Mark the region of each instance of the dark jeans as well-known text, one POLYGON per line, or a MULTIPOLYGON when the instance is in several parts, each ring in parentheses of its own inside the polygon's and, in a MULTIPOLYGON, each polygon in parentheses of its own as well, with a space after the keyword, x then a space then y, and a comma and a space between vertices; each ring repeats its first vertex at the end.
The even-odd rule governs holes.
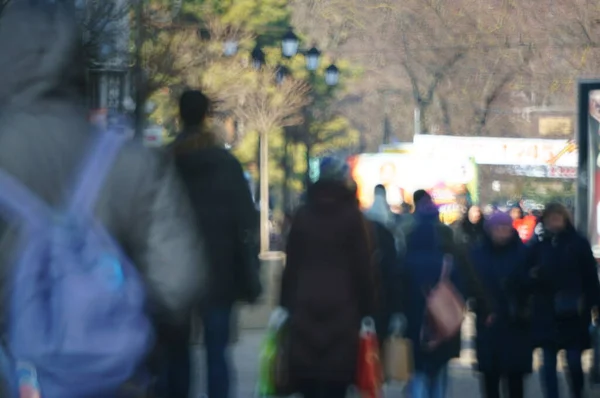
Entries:
POLYGON ((208 397, 213 398, 231 398, 230 385, 231 374, 230 361, 228 355, 228 347, 230 340, 231 317, 232 311, 232 307, 213 307, 206 310, 202 315, 204 341, 206 353, 207 383, 207 389, 208 397))
MULTIPOLYGON (((157 382, 156 391, 158 397, 171 398, 189 398, 191 379, 191 362, 188 338, 184 337, 179 341, 170 340, 164 344, 164 352, 161 358, 161 373, 157 382)), ((187 336, 187 333, 182 333, 182 336, 187 336)))
POLYGON ((508 390, 508 398, 524 398, 524 375, 519 373, 505 375, 501 375, 496 373, 484 373, 482 381, 482 387, 484 398, 501 398, 501 390, 503 382, 506 382, 508 390))
POLYGON ((342 385, 323 383, 313 382, 315 383, 302 383, 300 388, 300 392, 304 398, 345 398, 347 393, 348 386, 342 385))
MULTIPOLYGON (((554 348, 543 348, 543 368, 541 373, 543 390, 546 398, 559 398, 558 388, 557 365, 557 356, 558 350, 554 348)), ((582 350, 576 349, 570 349, 566 351, 566 357, 569 370, 569 377, 571 393, 573 398, 582 398, 584 390, 584 374, 582 368, 582 363, 581 358, 582 354, 582 350)))

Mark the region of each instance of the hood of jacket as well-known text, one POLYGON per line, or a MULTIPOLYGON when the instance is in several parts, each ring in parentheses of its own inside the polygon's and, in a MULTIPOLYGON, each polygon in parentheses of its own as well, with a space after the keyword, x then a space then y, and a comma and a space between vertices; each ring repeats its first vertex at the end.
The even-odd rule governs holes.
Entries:
POLYGON ((0 80, 0 109, 7 110, 16 107, 25 107, 32 103, 50 98, 61 98, 83 103, 85 84, 85 67, 83 50, 78 32, 74 10, 60 2, 25 0, 15 0, 5 7, 0 20, 0 80))
POLYGON ((358 202, 356 198, 356 193, 343 182, 326 180, 320 180, 309 187, 306 197, 307 205, 312 209, 318 211, 331 211, 345 204, 358 206, 358 202))

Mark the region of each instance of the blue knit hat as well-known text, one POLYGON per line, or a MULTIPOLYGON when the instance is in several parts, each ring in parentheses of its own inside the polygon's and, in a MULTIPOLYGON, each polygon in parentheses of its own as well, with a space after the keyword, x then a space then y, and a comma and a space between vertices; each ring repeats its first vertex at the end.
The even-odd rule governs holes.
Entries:
POLYGON ((319 180, 335 181, 346 182, 350 176, 350 169, 347 163, 339 159, 332 157, 326 157, 320 160, 320 167, 319 180))

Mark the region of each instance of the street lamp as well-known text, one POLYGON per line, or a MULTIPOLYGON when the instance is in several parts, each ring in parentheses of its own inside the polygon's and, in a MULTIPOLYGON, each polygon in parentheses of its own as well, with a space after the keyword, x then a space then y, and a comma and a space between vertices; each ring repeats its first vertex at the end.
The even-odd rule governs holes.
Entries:
POLYGON ((339 80, 339 71, 338 67, 333 64, 332 63, 325 71, 325 78, 326 84, 330 86, 334 86, 338 84, 339 80))
POLYGON ((278 65, 276 71, 276 76, 275 74, 277 84, 280 85, 284 82, 287 76, 289 76, 290 72, 288 68, 284 66, 280 65, 278 65))
POLYGON ((261 49, 258 45, 257 45, 251 53, 252 65, 255 70, 258 70, 262 68, 266 61, 264 52, 261 49))
POLYGON ((312 47, 311 49, 307 51, 305 55, 306 65, 307 71, 308 69, 311 73, 317 70, 319 66, 321 53, 316 47, 312 47))
POLYGON ((282 38, 282 53, 285 57, 289 58, 294 57, 298 53, 299 43, 299 39, 294 33, 291 28, 282 38))
POLYGON ((227 57, 231 57, 235 55, 237 53, 238 49, 238 42, 234 39, 229 39, 224 42, 223 47, 223 54, 227 57))

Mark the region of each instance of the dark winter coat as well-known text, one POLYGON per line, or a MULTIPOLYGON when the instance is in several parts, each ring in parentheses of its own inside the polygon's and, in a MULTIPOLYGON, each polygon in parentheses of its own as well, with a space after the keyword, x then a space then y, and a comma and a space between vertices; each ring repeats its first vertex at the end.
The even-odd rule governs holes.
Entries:
POLYGON ((204 140, 201 136, 210 133, 205 132, 191 135, 179 142, 175 148, 177 169, 184 182, 196 215, 196 223, 205 235, 209 270, 209 288, 207 298, 203 304, 209 306, 229 306, 238 301, 254 301, 260 292, 258 253, 258 215, 240 163, 230 152, 222 148, 214 146, 203 147, 204 140))
POLYGON ((479 243, 484 237, 485 233, 484 228, 484 222, 483 217, 479 222, 474 224, 469 220, 468 215, 465 215, 463 219, 458 222, 455 226, 455 240, 458 245, 465 245, 468 251, 469 250, 479 243))
POLYGON ((341 183, 320 181, 309 188, 306 205, 299 209, 292 224, 287 247, 287 263, 282 276, 281 305, 290 311, 289 327, 290 333, 290 371, 295 382, 316 381, 350 384, 355 380, 360 325, 363 317, 377 314, 376 302, 378 279, 378 269, 373 263, 367 239, 369 225, 361 214, 354 192, 341 183))
MULTIPOLYGON (((407 305, 405 313, 408 323, 406 337, 413 341, 415 365, 416 371, 434 374, 452 359, 460 354, 460 334, 433 350, 423 347, 421 343, 421 333, 423 328, 426 309, 426 298, 429 291, 439 282, 442 271, 443 259, 445 254, 452 254, 454 249, 452 233, 450 229, 439 222, 439 214, 437 210, 422 213, 417 211, 414 216, 414 224, 410 233, 406 235, 407 239, 407 249, 403 264, 407 280, 408 288, 407 305), (444 235, 442 231, 449 231, 449 236, 444 235)), ((459 260, 456 256, 449 277, 457 288, 461 287, 459 260)))
POLYGON ((533 307, 533 327, 534 345, 544 347, 573 348, 585 349, 590 347, 589 327, 591 320, 591 309, 600 304, 600 285, 598 279, 597 266, 588 241, 577 233, 570 224, 566 230, 555 236, 545 236, 539 241, 533 243, 529 248, 528 265, 531 287, 534 294, 533 307))
POLYGON ((472 250, 471 259, 481 282, 491 298, 493 303, 492 311, 495 316, 494 321, 491 325, 486 324, 487 317, 481 314, 477 315, 477 336, 476 341, 478 365, 480 370, 484 372, 507 373, 531 373, 533 349, 531 335, 531 329, 529 319, 523 319, 518 315, 523 313, 524 308, 516 308, 528 305, 528 298, 527 294, 514 288, 524 277, 521 273, 526 260, 527 250, 515 230, 514 237, 507 245, 501 247, 495 246, 487 236, 472 250))
POLYGON ((375 263, 379 266, 381 278, 381 285, 379 291, 379 303, 380 313, 376 318, 377 332, 381 344, 389 333, 389 321, 394 314, 400 314, 404 312, 404 308, 406 292, 406 278, 404 277, 400 259, 397 254, 394 235, 383 225, 377 222, 372 222, 373 230, 375 232, 376 244, 375 263))

